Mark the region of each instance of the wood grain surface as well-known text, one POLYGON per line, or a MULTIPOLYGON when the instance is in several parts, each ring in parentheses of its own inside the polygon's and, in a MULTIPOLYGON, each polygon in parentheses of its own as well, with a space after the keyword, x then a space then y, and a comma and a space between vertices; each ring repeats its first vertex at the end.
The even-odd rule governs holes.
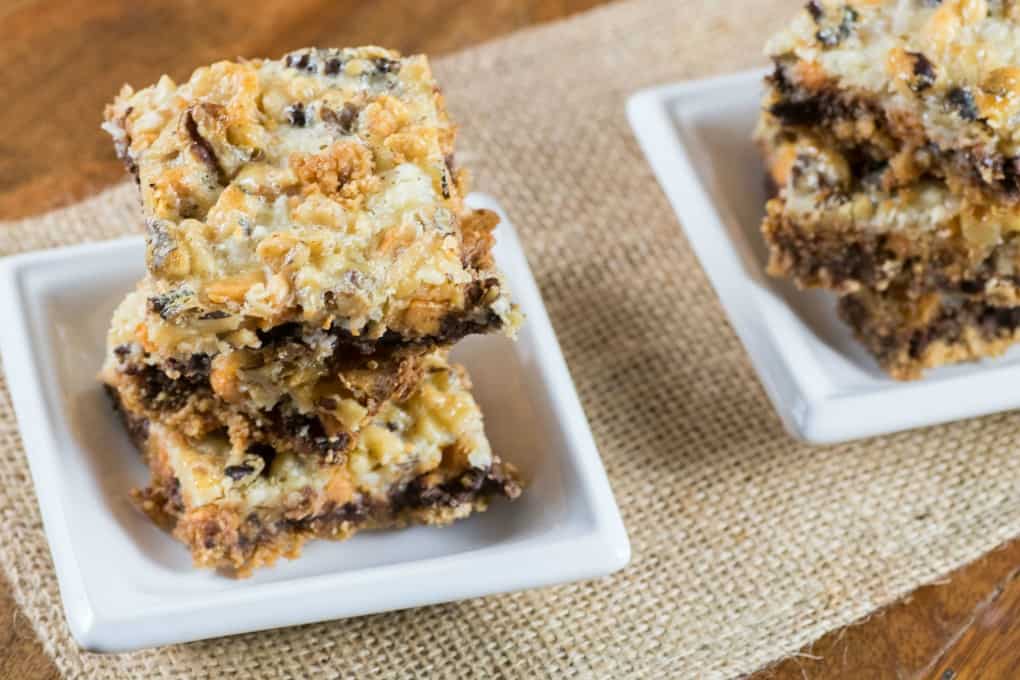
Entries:
MULTIPOLYGON (((443 54, 535 23, 555 19, 601 4, 606 0, 403 0, 295 0, 260 2, 256 13, 253 4, 222 0, 170 2, 23 0, 0 0, 0 101, 0 212, 0 220, 32 215, 84 198, 125 177, 99 124, 103 106, 122 83, 147 84, 165 72, 182 79, 197 65, 232 56, 274 55, 305 45, 385 44, 404 51, 443 54)), ((757 680, 820 678, 940 678, 947 680, 1020 677, 1020 539, 844 630, 833 632, 797 654, 753 676, 757 680)), ((38 680, 59 677, 0 578, 0 679, 38 680)), ((697 677, 696 669, 684 669, 685 677, 697 677)))

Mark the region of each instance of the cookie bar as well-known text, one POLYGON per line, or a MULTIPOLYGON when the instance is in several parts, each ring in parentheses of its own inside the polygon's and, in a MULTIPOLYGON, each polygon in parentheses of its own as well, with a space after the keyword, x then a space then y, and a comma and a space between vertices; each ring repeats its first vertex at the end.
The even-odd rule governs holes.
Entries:
POLYGON ((106 124, 118 151, 139 184, 147 227, 147 266, 156 292, 150 300, 154 310, 180 328, 202 328, 211 318, 230 328, 256 326, 263 331, 292 321, 331 332, 339 340, 371 351, 382 345, 406 342, 449 344, 467 334, 500 330, 512 334, 520 317, 491 258, 492 231, 498 220, 493 213, 465 208, 466 176, 454 168, 454 130, 425 56, 406 56, 376 47, 349 49, 304 49, 277 60, 238 60, 199 68, 180 86, 165 76, 155 85, 136 91, 127 85, 106 111, 106 124))
POLYGON ((770 40, 765 50, 777 65, 765 103, 766 111, 784 125, 821 131, 842 144, 863 148, 874 158, 891 162, 889 181, 908 181, 923 173, 950 180, 956 190, 969 189, 998 201, 1017 203, 1020 197, 1020 65, 1015 48, 1020 32, 1020 6, 1012 0, 946 0, 939 2, 880 0, 810 1, 787 28, 770 40))
POLYGON ((991 305, 979 298, 934 292, 917 299, 892 290, 880 294, 866 289, 841 297, 838 307, 839 315, 853 330, 857 338, 876 358, 884 370, 897 379, 906 380, 920 378, 925 370, 947 364, 1000 355, 1020 339, 1020 306, 1008 307, 991 305))
POLYGON ((910 290, 914 296, 932 290, 985 295, 989 303, 1007 306, 1020 305, 1020 214, 999 205, 979 204, 950 190, 944 181, 929 176, 891 189, 882 183, 883 166, 861 165, 851 149, 840 149, 811 134, 780 130, 761 140, 773 184, 779 188, 779 196, 769 201, 762 230, 770 249, 769 274, 792 278, 800 287, 824 287, 844 293, 866 288, 881 291, 893 286, 910 290))
POLYGON ((1020 307, 1020 63, 1014 48, 1020 33, 1020 4, 1011 1, 945 0, 938 2, 847 0, 839 2, 811 0, 788 27, 769 41, 766 50, 773 62, 755 135, 777 194, 768 202, 762 231, 770 251, 769 274, 792 279, 800 286, 828 288, 840 295, 840 314, 893 377, 912 380, 927 368, 997 354, 1016 339, 1011 311, 1020 307))
POLYGON ((369 356, 338 342, 328 333, 307 329, 295 323, 277 327, 268 333, 252 332, 240 347, 218 340, 215 325, 223 320, 211 319, 208 333, 176 346, 187 351, 166 353, 158 338, 177 332, 175 327, 147 308, 145 284, 124 300, 115 312, 107 340, 108 350, 101 378, 130 410, 148 419, 163 422, 191 437, 202 437, 214 431, 224 431, 238 457, 255 445, 283 446, 331 460, 341 456, 355 441, 362 426, 389 400, 405 398, 418 382, 427 353, 422 346, 384 348, 369 356))
POLYGON ((465 370, 447 363, 448 348, 467 334, 497 332, 513 336, 522 319, 493 260, 495 213, 465 207, 466 175, 454 167, 454 131, 426 59, 368 46, 354 49, 303 49, 276 60, 237 60, 198 69, 180 86, 167 78, 137 92, 126 86, 106 111, 104 126, 138 184, 146 230, 146 275, 113 313, 101 379, 150 467, 150 485, 134 494, 141 508, 188 546, 196 563, 242 576, 283 556, 296 557, 304 543, 315 538, 344 539, 363 529, 447 523, 484 509, 492 497, 516 498, 521 488, 515 470, 492 454, 465 370))
POLYGON ((235 461, 229 442, 217 432, 195 439, 166 424, 150 420, 121 403, 121 413, 151 469, 151 483, 134 495, 142 509, 189 547, 197 565, 222 569, 239 576, 247 576, 256 568, 273 564, 280 556, 296 558, 303 544, 312 539, 344 540, 361 530, 420 524, 443 525, 485 509, 493 497, 517 498, 521 487, 515 470, 492 453, 484 432, 481 413, 470 393, 470 381, 463 368, 449 365, 440 355, 428 359, 423 379, 407 400, 388 403, 368 424, 355 446, 341 462, 329 463, 282 448, 258 447, 243 461, 235 461))

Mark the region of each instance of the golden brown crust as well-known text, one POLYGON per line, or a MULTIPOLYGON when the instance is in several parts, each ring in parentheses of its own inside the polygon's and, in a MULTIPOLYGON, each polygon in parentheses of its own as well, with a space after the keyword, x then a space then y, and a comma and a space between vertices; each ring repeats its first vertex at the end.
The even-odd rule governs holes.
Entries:
POLYGON ((313 505, 309 496, 279 513, 272 511, 243 514, 232 506, 210 505, 188 510, 180 497, 179 486, 161 447, 151 446, 145 449, 152 477, 148 486, 133 492, 132 497, 141 510, 190 549, 196 566, 219 569, 234 577, 248 577, 256 569, 273 565, 279 558, 296 559, 304 544, 317 539, 340 541, 348 539, 360 531, 421 525, 444 526, 477 512, 485 511, 494 495, 515 499, 521 490, 518 474, 514 468, 497 460, 483 482, 445 499, 440 496, 461 485, 460 478, 438 475, 434 482, 416 480, 403 484, 390 495, 387 503, 353 503, 313 505))
POLYGON ((866 290, 840 298, 839 309, 840 317, 850 325, 859 341, 873 353, 883 369, 893 377, 900 380, 920 379, 926 370, 940 366, 998 356, 1020 339, 1020 307, 1009 308, 992 306, 979 299, 932 293, 916 298, 894 291, 878 294, 866 290))
POLYGON ((188 546, 199 566, 223 568, 237 575, 247 575, 256 567, 271 564, 280 556, 295 557, 304 543, 317 537, 340 541, 363 529, 405 526, 409 524, 445 524, 486 508, 491 497, 517 498, 521 489, 517 471, 492 454, 483 429, 481 414, 470 393, 470 379, 463 367, 451 365, 438 355, 427 358, 424 375, 406 401, 387 404, 364 429, 358 441, 346 455, 334 461, 295 454, 293 442, 287 447, 249 449, 241 459, 233 455, 230 444, 217 431, 203 437, 192 437, 158 419, 151 420, 113 389, 110 394, 150 467, 150 485, 132 495, 145 513, 188 546))

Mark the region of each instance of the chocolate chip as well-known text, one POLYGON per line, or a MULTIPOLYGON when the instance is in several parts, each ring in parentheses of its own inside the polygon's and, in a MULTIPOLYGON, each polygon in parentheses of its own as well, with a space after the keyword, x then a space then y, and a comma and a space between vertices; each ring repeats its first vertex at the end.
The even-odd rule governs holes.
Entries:
POLYGON ((179 304, 184 294, 178 289, 169 292, 151 297, 147 299, 147 307, 150 312, 158 314, 162 319, 167 320, 176 315, 179 310, 179 304))
POLYGON ((185 129, 192 141, 190 148, 193 155, 209 167, 216 176, 218 182, 222 185, 226 184, 226 174, 221 165, 210 142, 201 135, 196 121, 193 114, 193 110, 189 109, 185 116, 185 129))
POLYGON ((302 324, 295 322, 290 322, 278 325, 268 330, 260 330, 256 331, 258 337, 263 345, 271 345, 294 341, 299 341, 303 332, 302 324))
POLYGON ((225 475, 236 481, 240 480, 254 472, 254 468, 252 466, 245 464, 227 466, 224 470, 225 475))
POLYGON ((293 53, 286 56, 285 61, 286 66, 302 70, 314 70, 314 65, 311 61, 309 53, 305 52, 299 54, 293 53))
POLYGON ((831 28, 826 28, 817 32, 816 37, 819 42, 828 47, 832 47, 838 45, 841 40, 838 30, 831 28))
POLYGON ((122 360, 131 353, 131 349, 130 345, 124 344, 120 344, 113 349, 113 352, 118 359, 122 360))
POLYGON ((324 66, 324 73, 327 75, 335 75, 339 73, 343 67, 344 63, 341 59, 335 57, 327 60, 324 66))
POLYGON ((359 113, 358 107, 350 103, 346 103, 340 113, 337 122, 341 130, 348 134, 353 131, 354 125, 359 113))
POLYGON ((819 4, 816 0, 812 0, 806 4, 806 8, 816 23, 821 19, 823 15, 823 10, 819 4))
MULTIPOLYGON (((393 330, 388 330, 378 337, 369 337, 367 333, 356 336, 337 324, 333 325, 328 332, 338 340, 338 346, 359 352, 363 355, 369 355, 397 346, 422 346, 447 345, 468 335, 492 332, 502 328, 503 322, 500 316, 482 304, 482 300, 492 285, 488 282, 484 285, 476 281, 470 285, 465 294, 465 310, 449 314, 441 320, 438 333, 420 337, 408 338, 393 330)), ((498 284, 498 279, 489 280, 498 284)))
POLYGON ((207 354, 201 353, 190 355, 187 363, 185 373, 190 379, 203 379, 209 376, 211 367, 211 359, 207 354))
POLYGON ((856 22, 859 16, 856 10, 849 6, 845 6, 843 12, 842 18, 838 26, 829 26, 821 28, 816 34, 816 38, 826 47, 832 47, 836 46, 853 34, 856 22))
POLYGON ((387 429, 391 432, 395 432, 399 431, 399 425, 394 422, 390 421, 385 424, 387 429))
POLYGON ((991 322, 998 331, 1007 331, 1011 333, 1020 325, 1020 307, 1014 307, 1002 308, 990 307, 983 313, 982 318, 986 323, 991 322))
POLYGON ((361 522, 368 518, 370 509, 366 503, 360 499, 337 506, 327 504, 321 514, 298 518, 284 518, 276 523, 277 528, 289 531, 310 529, 315 531, 316 527, 327 528, 334 526, 338 523, 355 522, 361 522))
POLYGON ((450 185, 449 180, 449 173, 445 172, 441 172, 441 191, 443 198, 448 199, 451 197, 450 185))
POLYGON ((955 87, 947 93, 946 97, 947 101, 962 119, 970 121, 976 121, 979 117, 979 112, 976 103, 972 94, 967 88, 961 87, 955 87))
POLYGON ((320 114, 324 122, 331 124, 337 127, 342 134, 352 134, 355 122, 359 112, 358 107, 349 102, 347 102, 339 113, 327 107, 322 107, 320 114))
POLYGON ((1016 157, 1004 159, 1002 166, 1003 179, 1001 181, 1001 185, 1006 192, 1011 195, 1016 195, 1020 190, 1020 158, 1016 157))
POLYGON ((129 105, 116 123, 123 133, 123 136, 116 140, 114 144, 117 156, 123 161, 129 173, 134 177, 136 184, 140 184, 140 178, 137 165, 131 155, 131 137, 128 133, 127 128, 127 120, 133 111, 134 107, 129 105))
POLYGON ((479 491, 482 487, 486 479, 486 471, 479 468, 472 468, 462 474, 458 481, 461 487, 470 492, 474 493, 479 491))
POLYGON ((767 78, 777 90, 779 92, 784 95, 789 95, 794 89, 793 85, 787 76, 782 63, 779 59, 774 59, 772 72, 767 78))
POLYGON ((208 549, 214 548, 217 542, 217 538, 220 532, 220 528, 216 522, 211 520, 204 523, 201 530, 204 537, 204 546, 208 549))
POLYGON ((183 512, 185 507, 181 490, 181 485, 178 478, 174 477, 169 485, 169 498, 171 506, 179 512, 183 512))
POLYGON ((381 74, 393 73, 400 70, 400 61, 387 58, 375 58, 373 62, 376 73, 381 74))
POLYGON ((123 370, 124 374, 134 378, 146 408, 157 410, 174 410, 186 404, 190 397, 209 391, 208 379, 210 363, 209 357, 204 354, 193 355, 187 362, 170 358, 165 362, 164 367, 135 363, 128 364, 123 370))
POLYGON ((200 316, 200 320, 215 320, 227 318, 231 315, 225 311, 221 310, 214 310, 205 313, 200 316))
POLYGON ((360 288, 364 285, 365 279, 364 275, 359 271, 351 269, 344 274, 344 279, 347 283, 356 288, 360 288))
POLYGON ((804 100, 785 99, 775 103, 769 108, 769 112, 778 118, 786 125, 813 125, 821 121, 824 115, 823 108, 818 99, 802 99, 804 100))
POLYGON ((112 401, 114 410, 120 417, 133 443, 139 448, 143 448, 148 437, 150 421, 146 418, 142 418, 128 413, 124 408, 119 395, 117 391, 109 385, 104 385, 104 389, 112 401))
POLYGON ((262 460, 264 464, 262 472, 263 476, 268 476, 272 464, 275 459, 277 452, 275 448, 268 444, 260 442, 255 442, 248 446, 246 452, 259 456, 262 460))
POLYGON ((441 484, 429 483, 424 475, 411 480, 405 487, 394 492, 390 498, 395 509, 412 508, 433 508, 437 507, 454 508, 470 502, 481 492, 501 493, 503 484, 502 473, 498 474, 501 480, 497 481, 491 470, 483 470, 479 468, 471 468, 460 475, 441 484))
POLYGON ((296 127, 304 127, 306 124, 306 114, 304 106, 302 103, 298 102, 286 109, 285 113, 288 123, 296 127))
POLYGON ((984 282, 966 279, 959 282, 959 287, 962 293, 972 295, 981 293, 984 289, 984 282))
POLYGON ((273 423, 271 427, 277 435, 294 442, 301 452, 311 454, 316 454, 329 461, 336 461, 344 454, 352 442, 351 436, 345 432, 330 436, 325 430, 319 418, 298 414, 286 413, 277 406, 270 414, 270 418, 273 423))
POLYGON ((930 60, 922 53, 908 52, 907 54, 914 59, 913 72, 915 80, 911 87, 916 92, 921 92, 931 87, 935 83, 937 76, 934 66, 930 60))
POLYGON ((176 242, 170 233, 171 222, 150 217, 146 222, 146 240, 148 253, 151 260, 151 265, 157 269, 163 266, 167 257, 176 250, 177 246, 176 242))

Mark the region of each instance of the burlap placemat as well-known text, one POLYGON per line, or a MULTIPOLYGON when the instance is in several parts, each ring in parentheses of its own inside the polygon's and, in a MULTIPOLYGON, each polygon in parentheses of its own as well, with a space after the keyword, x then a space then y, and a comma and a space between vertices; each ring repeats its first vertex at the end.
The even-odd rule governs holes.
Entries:
MULTIPOLYGON (((464 161, 475 170, 479 187, 498 196, 520 230, 605 462, 633 544, 633 563, 612 579, 121 655, 82 653, 67 634, 50 559, 6 390, 0 400, 0 564, 46 649, 66 675, 102 678, 182 677, 723 677, 753 670, 982 554, 1020 532, 1018 431, 1015 415, 1002 415, 823 449, 798 445, 785 435, 624 120, 627 94, 650 84, 729 71, 759 63, 763 39, 789 16, 800 0, 642 0, 613 6, 444 59, 437 65, 454 113, 463 124, 464 161)), ((137 224, 134 187, 122 186, 77 206, 40 218, 0 225, 0 253, 115 236, 137 224)))

